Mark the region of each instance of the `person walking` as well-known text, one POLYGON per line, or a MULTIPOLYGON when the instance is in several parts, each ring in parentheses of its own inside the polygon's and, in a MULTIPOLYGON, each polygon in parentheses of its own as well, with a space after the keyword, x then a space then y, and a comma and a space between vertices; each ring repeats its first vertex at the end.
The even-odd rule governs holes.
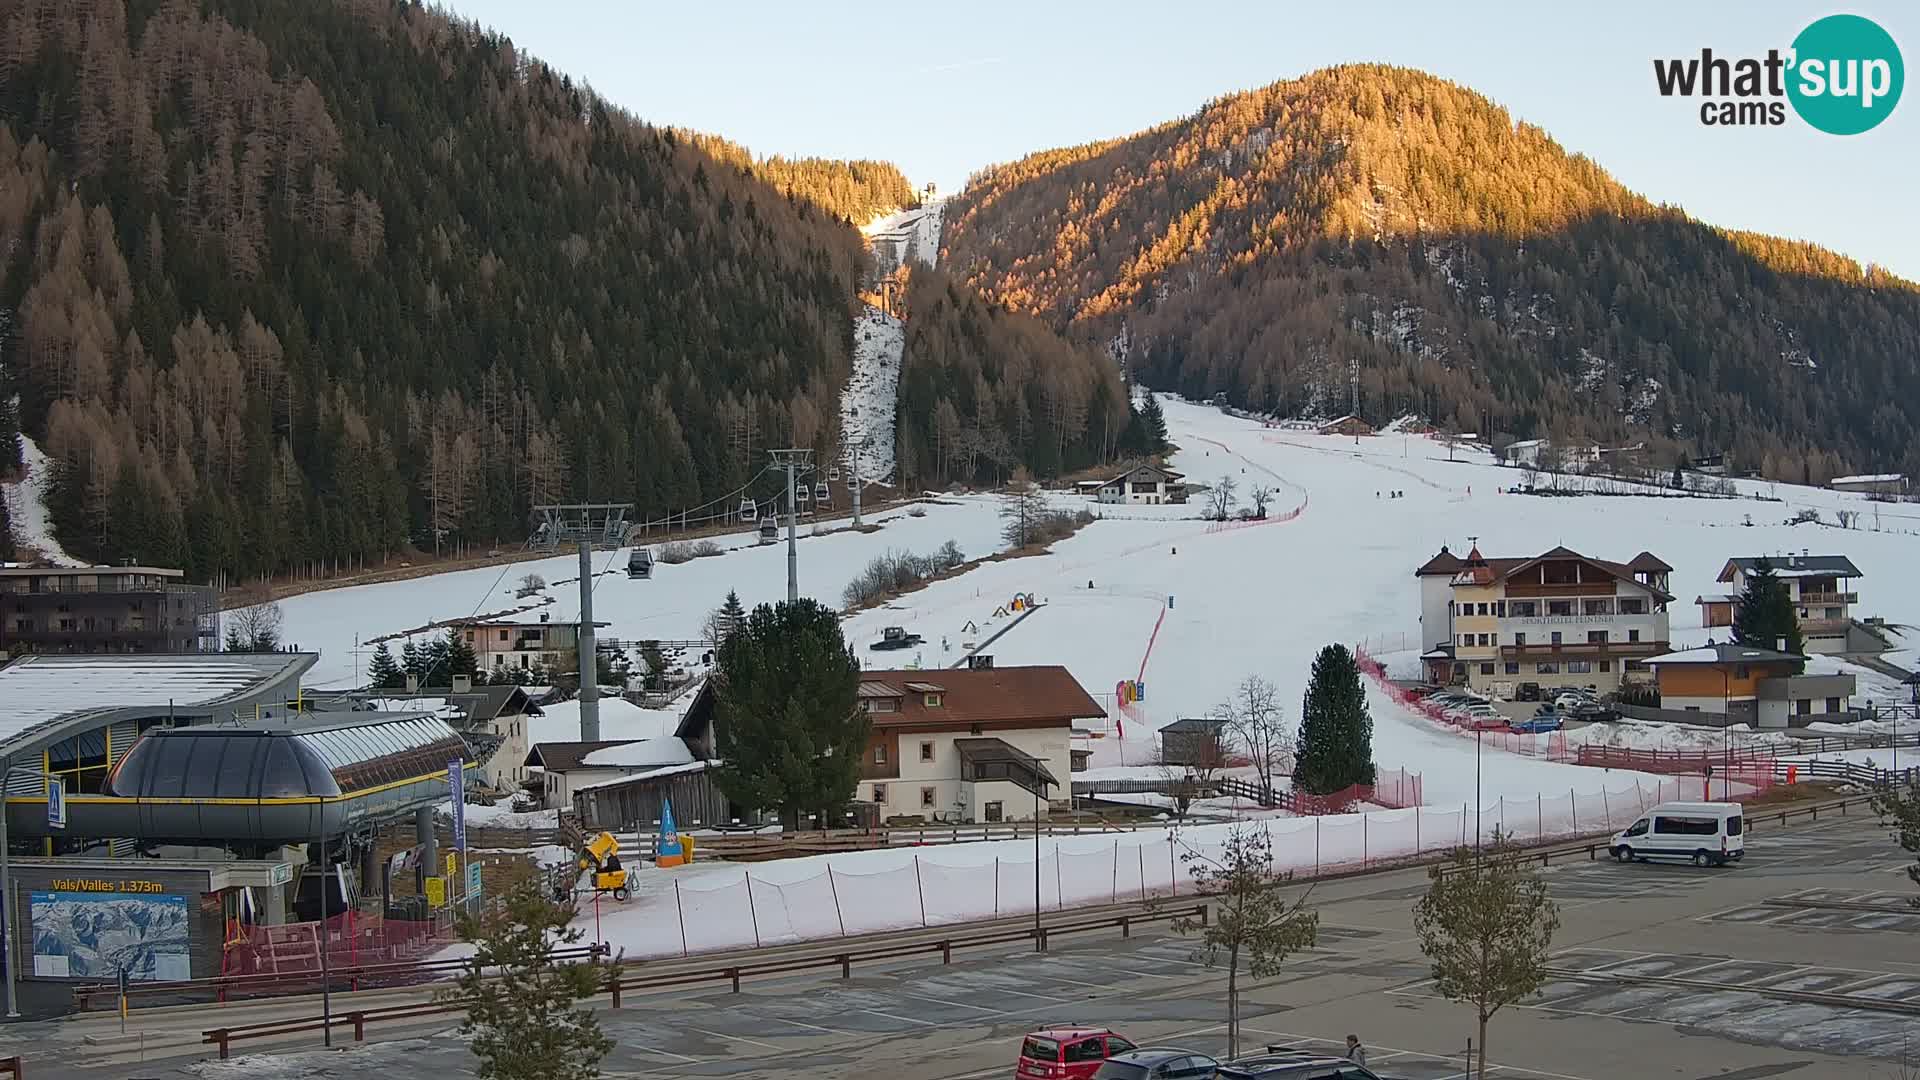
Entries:
POLYGON ((1357 1035, 1349 1034, 1346 1038, 1346 1050, 1345 1057, 1355 1064, 1363 1067, 1367 1066, 1367 1054, 1357 1035))

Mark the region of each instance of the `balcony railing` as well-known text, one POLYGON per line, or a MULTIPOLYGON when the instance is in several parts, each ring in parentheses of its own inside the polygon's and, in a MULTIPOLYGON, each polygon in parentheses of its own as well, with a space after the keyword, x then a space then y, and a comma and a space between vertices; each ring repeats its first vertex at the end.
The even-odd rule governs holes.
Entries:
POLYGON ((1591 656, 1652 656, 1670 651, 1669 643, 1664 641, 1650 642, 1594 642, 1577 641, 1560 643, 1529 643, 1522 645, 1507 644, 1500 647, 1500 655, 1511 658, 1546 657, 1568 655, 1591 656))
POLYGON ((1850 605, 1859 603, 1857 592, 1802 592, 1799 597, 1797 603, 1804 605, 1850 605))
POLYGON ((205 595, 210 598, 214 592, 211 586, 167 583, 128 584, 123 582, 83 583, 55 579, 47 582, 41 587, 33 587, 29 578, 0 578, 0 595, 122 594, 127 595, 205 595))

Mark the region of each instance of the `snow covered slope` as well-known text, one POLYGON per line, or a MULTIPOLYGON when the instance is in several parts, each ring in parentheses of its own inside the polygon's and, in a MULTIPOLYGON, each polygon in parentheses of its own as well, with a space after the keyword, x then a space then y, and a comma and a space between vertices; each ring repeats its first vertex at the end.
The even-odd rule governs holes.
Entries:
POLYGON ((22 434, 19 438, 23 469, 22 479, 1 485, 16 545, 55 565, 79 567, 87 564, 68 555, 53 536, 51 523, 45 504, 46 487, 51 479, 51 466, 47 456, 32 439, 22 434))
POLYGON ((875 256, 876 271, 884 274, 912 259, 930 267, 936 265, 939 252, 945 200, 937 199, 925 203, 922 207, 900 211, 877 218, 862 229, 875 256))
MULTIPOLYGON (((578 620, 577 555, 569 554, 534 561, 305 594, 282 600, 286 641, 322 655, 307 679, 312 686, 343 686, 363 676, 373 648, 355 643, 448 619, 536 608, 558 623, 578 620), (530 572, 550 583, 531 598, 516 598, 516 584, 530 572)), ((785 543, 759 546, 750 532, 717 539, 729 552, 676 565, 656 564, 651 580, 627 578, 628 549, 596 554, 595 617, 612 625, 600 632, 603 638, 679 640, 699 639, 705 618, 733 588, 747 606, 784 599, 786 587, 785 543)), ((811 526, 802 522, 797 549, 800 592, 837 608, 846 583, 875 557, 889 551, 930 553, 952 538, 970 559, 1004 550, 996 503, 982 496, 895 508, 868 517, 882 528, 869 534, 846 530, 810 537, 811 526)))
POLYGON ((858 447, 858 473, 863 482, 888 483, 893 479, 895 464, 895 423, 898 385, 904 340, 903 322, 869 305, 855 321, 853 370, 841 403, 842 431, 852 456, 858 447))

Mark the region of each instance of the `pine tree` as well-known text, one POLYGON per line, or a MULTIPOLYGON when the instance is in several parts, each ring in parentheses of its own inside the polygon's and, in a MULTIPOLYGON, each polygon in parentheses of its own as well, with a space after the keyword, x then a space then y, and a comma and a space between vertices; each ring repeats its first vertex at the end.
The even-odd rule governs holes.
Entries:
POLYGON ((556 904, 543 894, 533 876, 522 876, 509 888, 503 902, 478 917, 462 916, 457 927, 461 939, 475 946, 473 960, 453 987, 438 993, 439 1000, 464 1006, 467 1014, 459 1029, 478 1061, 475 1073, 482 1080, 592 1080, 600 1075, 599 1064, 615 1043, 601 1031, 594 1009, 577 1007, 604 987, 609 965, 603 960, 554 962, 550 951, 578 943, 585 930, 573 925, 574 907, 556 904))
POLYGON ((402 687, 405 685, 403 676, 412 676, 418 684, 424 685, 427 662, 426 658, 410 637, 403 645, 400 665, 403 675, 402 687))
POLYGON ((1365 692, 1356 662, 1345 646, 1337 643, 1324 647, 1314 661, 1303 705, 1294 777, 1295 784, 1314 794, 1330 794, 1355 785, 1371 785, 1376 775, 1371 749, 1373 722, 1367 708, 1365 692))
POLYGON ((1139 415, 1142 431, 1142 452, 1151 455, 1163 453, 1168 448, 1168 428, 1162 408, 1154 394, 1148 393, 1140 406, 1139 415))
POLYGON ((716 639, 717 644, 739 627, 746 618, 746 613, 736 591, 730 589, 720 609, 716 627, 719 633, 716 639))
POLYGON ((370 663, 368 674, 368 685, 372 688, 399 688, 405 685, 405 673, 395 659, 386 642, 381 642, 377 646, 370 663))
POLYGON ((1744 589, 1737 601, 1733 635, 1737 643, 1750 647, 1804 655, 1804 642, 1788 588, 1766 558, 1761 557, 1747 575, 1744 589))
POLYGON ((721 765, 713 771, 716 783, 735 806, 779 809, 785 827, 795 830, 808 812, 831 821, 854 794, 870 722, 855 700, 860 668, 842 633, 837 613, 809 598, 772 605, 759 605, 720 647, 714 683, 716 694, 714 723, 721 765))
POLYGON ((464 633, 458 627, 449 627, 445 640, 446 659, 445 664, 445 676, 450 684, 452 676, 461 675, 472 677, 478 673, 477 656, 473 647, 465 639, 464 633))

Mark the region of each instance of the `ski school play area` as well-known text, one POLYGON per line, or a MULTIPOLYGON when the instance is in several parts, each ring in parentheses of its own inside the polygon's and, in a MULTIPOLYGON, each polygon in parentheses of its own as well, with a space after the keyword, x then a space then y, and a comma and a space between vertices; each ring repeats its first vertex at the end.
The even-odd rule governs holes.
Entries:
MULTIPOLYGON (((1415 571, 1443 547, 1517 561, 1561 548, 1620 567, 1646 551, 1668 564, 1668 634, 1673 651, 1730 639, 1728 627, 1705 627, 1695 596, 1730 591, 1718 578, 1731 558, 1842 554, 1857 568, 1858 615, 1883 618, 1891 646, 1878 667, 1815 656, 1809 672, 1853 678, 1850 708, 1877 718, 1810 729, 1905 733, 1894 705, 1913 699, 1895 672, 1914 668, 1913 639, 1903 625, 1920 613, 1920 507, 1821 489, 1738 480, 1732 496, 1662 492, 1546 497, 1512 492, 1523 476, 1483 450, 1417 434, 1330 435, 1234 417, 1213 407, 1164 398, 1174 470, 1190 484, 1272 488, 1266 520, 1207 521, 1204 494, 1183 504, 1105 503, 1064 491, 1048 494, 1057 505, 1089 508, 1099 517, 1043 554, 984 561, 843 620, 844 636, 867 667, 939 671, 987 654, 996 668, 1061 664, 1108 714, 1079 724, 1080 782, 1164 779, 1157 731, 1179 719, 1210 716, 1250 674, 1270 679, 1292 724, 1317 650, 1337 641, 1363 655, 1380 786, 1333 814, 1305 815, 1228 799, 1203 800, 1191 822, 1150 821, 1103 832, 844 852, 745 865, 700 860, 674 870, 636 869, 630 901, 599 904, 597 933, 632 956, 661 955, 994 917, 1042 908, 1176 894, 1190 886, 1182 854, 1215 850, 1237 816, 1270 831, 1277 860, 1303 874, 1442 850, 1498 829, 1523 840, 1620 829, 1653 802, 1707 794, 1698 766, 1665 768, 1659 754, 1716 756, 1712 796, 1747 796, 1817 755, 1885 769, 1897 748, 1802 751, 1784 732, 1621 720, 1535 735, 1473 730, 1439 720, 1397 685, 1420 679, 1432 640, 1415 571), (920 640, 902 649, 873 651, 891 627, 920 640), (1841 510, 1858 513, 1852 528, 1837 527, 1841 510)), ((464 617, 525 609, 561 624, 578 618, 576 557, 572 556, 301 595, 283 601, 287 638, 321 654, 309 683, 344 686, 363 680, 372 641, 464 617), (526 596, 514 584, 531 572, 552 584, 526 596)), ((592 607, 603 639, 693 641, 730 589, 749 607, 786 597, 786 544, 762 545, 751 528, 718 541, 724 552, 628 577, 626 550, 598 554, 592 607)), ((877 530, 799 531, 799 592, 837 607, 846 584, 882 553, 930 554, 951 539, 971 561, 1006 551, 999 496, 935 494, 868 513, 877 530)), ((604 738, 669 737, 691 694, 666 710, 611 712, 604 738)), ((539 738, 578 740, 564 707, 552 708, 539 738)))

